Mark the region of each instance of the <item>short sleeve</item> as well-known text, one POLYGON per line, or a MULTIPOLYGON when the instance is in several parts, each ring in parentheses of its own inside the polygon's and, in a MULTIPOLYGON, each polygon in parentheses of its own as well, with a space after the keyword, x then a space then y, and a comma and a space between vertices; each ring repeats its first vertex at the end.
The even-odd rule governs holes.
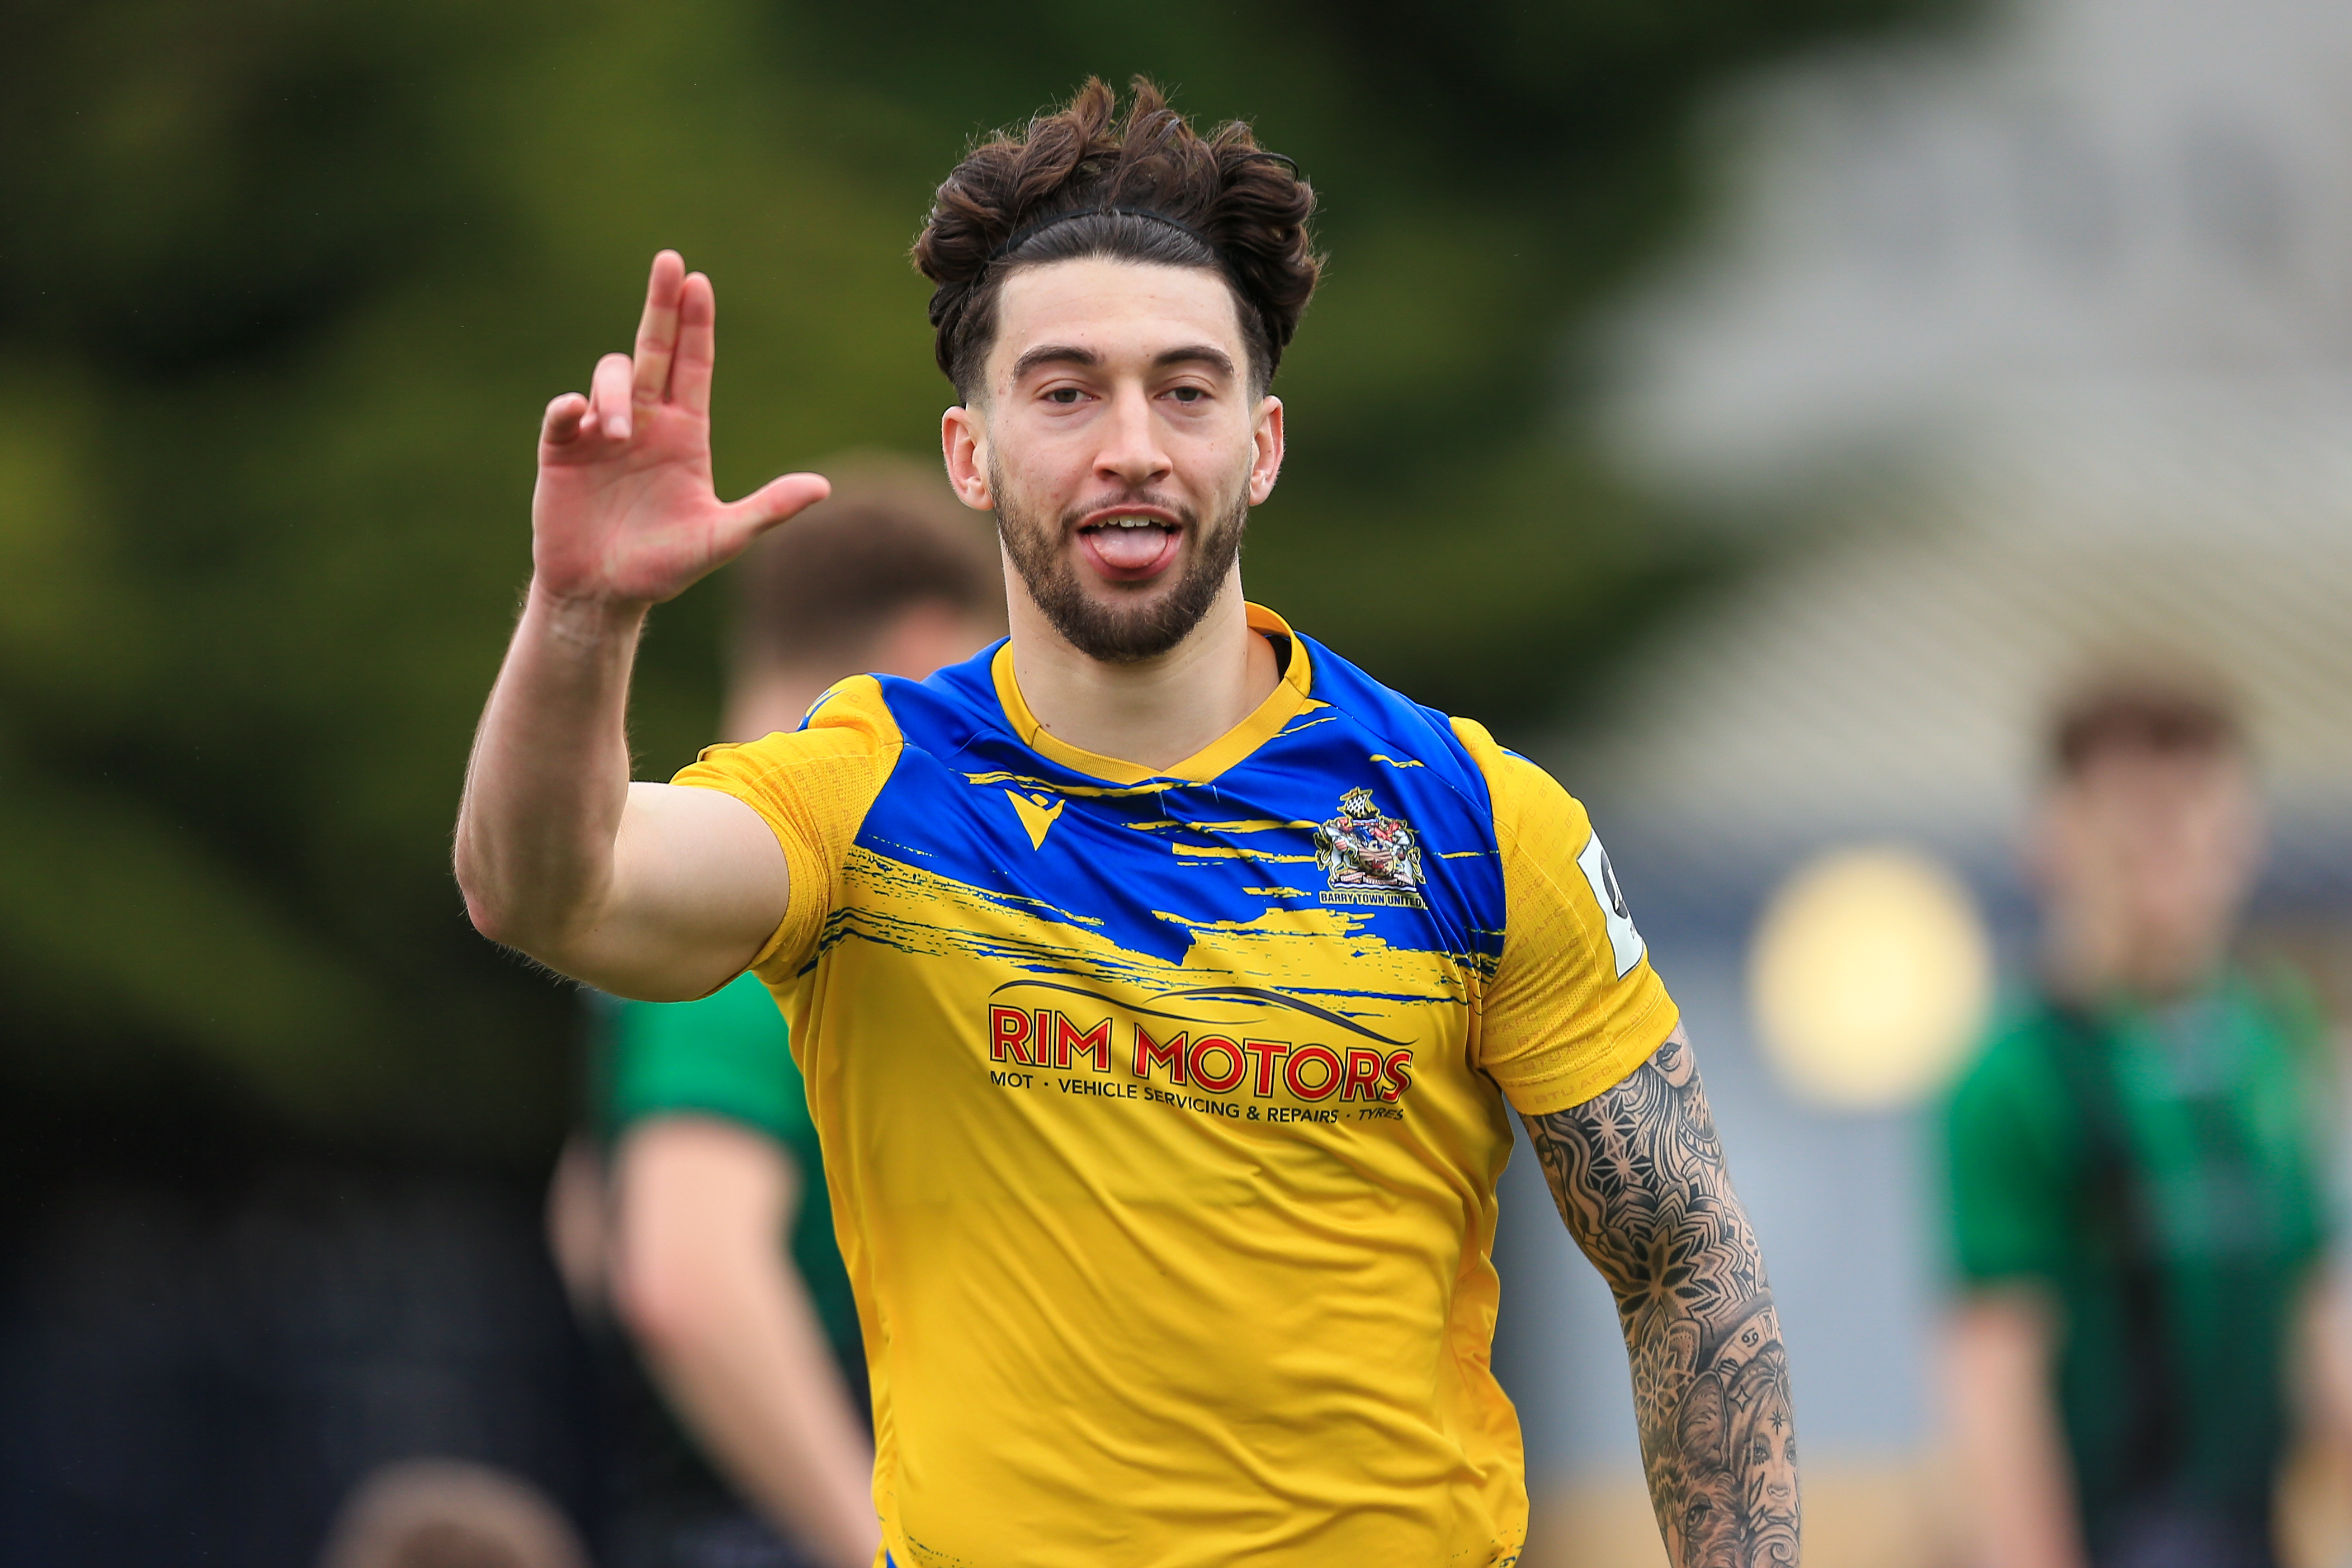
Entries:
POLYGON ((799 730, 744 744, 712 746, 672 779, 674 784, 717 790, 744 801, 767 822, 785 854, 791 886, 787 913, 750 965, 761 976, 780 984, 800 971, 813 955, 825 918, 838 902, 842 867, 867 810, 886 781, 904 744, 874 677, 862 676, 837 685, 818 700, 799 730))
POLYGON ((742 1124, 790 1146, 807 1140, 812 1131, 802 1078, 791 1057, 789 1030, 771 992, 756 976, 745 975, 700 1001, 664 1004, 622 1002, 614 1017, 608 1121, 615 1134, 649 1117, 684 1113, 712 1115, 742 1124))
POLYGON ((1655 974, 1604 851, 1582 806, 1541 768, 1496 744, 1482 727, 1457 719, 1454 728, 1487 780, 1503 874, 1507 915, 1501 959, 1483 998, 1475 1059, 1523 1114, 1540 1115, 1582 1103, 1620 1082, 1656 1051, 1678 1022, 1678 1010, 1655 974))
POLYGON ((1978 1286, 2023 1279, 2055 1281, 2066 1271, 2071 1250, 2069 1158, 2054 1137, 2068 1113, 2054 1103, 2065 1091, 2038 1057, 2031 1033, 2014 1031, 1997 1037, 1954 1088, 1944 1110, 1944 1148, 1953 1275, 1962 1283, 1978 1286))

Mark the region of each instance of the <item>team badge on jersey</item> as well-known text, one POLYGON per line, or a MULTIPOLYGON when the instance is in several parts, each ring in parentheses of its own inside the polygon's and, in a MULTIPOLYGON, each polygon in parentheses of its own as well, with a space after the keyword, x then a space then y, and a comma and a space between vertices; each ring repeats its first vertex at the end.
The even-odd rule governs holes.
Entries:
POLYGON ((1328 889, 1319 896, 1323 903, 1426 908, 1419 889, 1425 880, 1420 836, 1403 820, 1383 815, 1375 805, 1370 789, 1360 787, 1341 796, 1339 815, 1318 825, 1314 838, 1317 862, 1328 878, 1328 889))

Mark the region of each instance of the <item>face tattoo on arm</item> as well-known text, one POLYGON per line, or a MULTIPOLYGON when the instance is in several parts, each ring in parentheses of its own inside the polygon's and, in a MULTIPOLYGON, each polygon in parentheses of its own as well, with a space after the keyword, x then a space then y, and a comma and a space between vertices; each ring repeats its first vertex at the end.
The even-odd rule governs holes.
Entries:
POLYGON ((1655 1054, 1623 1081, 1582 1105, 1524 1120, 1551 1191, 1571 1234, 1612 1287, 1631 1359, 1636 1414, 1652 1500, 1675 1568, 1779 1568, 1798 1563, 1801 1517, 1787 1361, 1757 1238, 1731 1186, 1687 1037, 1680 1026, 1655 1054))

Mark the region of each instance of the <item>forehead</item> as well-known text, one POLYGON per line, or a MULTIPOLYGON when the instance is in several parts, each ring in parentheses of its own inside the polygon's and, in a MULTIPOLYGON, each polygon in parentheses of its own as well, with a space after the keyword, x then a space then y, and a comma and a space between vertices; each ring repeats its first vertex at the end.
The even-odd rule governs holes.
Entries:
POLYGON ((2129 813, 2152 807, 2168 808, 2188 802, 2235 805, 2250 797, 2254 781, 2247 759, 2231 748, 2167 748, 2110 743, 2086 757, 2071 781, 2073 792, 2095 811, 2129 813))
POLYGON ((1043 345, 1066 345, 1093 351, 1113 365, 1129 358, 1147 360, 1168 349, 1205 343, 1223 350, 1238 366, 1246 357, 1237 303, 1225 279, 1212 269, 1083 257, 1021 268, 1006 280, 999 298, 995 340, 990 352, 992 383, 1023 354, 1043 345))

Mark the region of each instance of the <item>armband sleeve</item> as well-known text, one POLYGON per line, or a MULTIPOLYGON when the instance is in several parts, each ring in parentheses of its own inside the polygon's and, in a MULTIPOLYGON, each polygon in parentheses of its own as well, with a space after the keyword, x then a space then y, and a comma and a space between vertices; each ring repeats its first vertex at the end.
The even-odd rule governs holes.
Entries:
POLYGON ((1611 866, 1583 807, 1541 768, 1498 745, 1480 726, 1456 719, 1454 727, 1488 781, 1505 890, 1506 920, 1501 957, 1482 998, 1475 1059, 1523 1114, 1540 1115, 1580 1104, 1619 1083, 1657 1050, 1678 1022, 1678 1010, 1654 970, 1611 866))

